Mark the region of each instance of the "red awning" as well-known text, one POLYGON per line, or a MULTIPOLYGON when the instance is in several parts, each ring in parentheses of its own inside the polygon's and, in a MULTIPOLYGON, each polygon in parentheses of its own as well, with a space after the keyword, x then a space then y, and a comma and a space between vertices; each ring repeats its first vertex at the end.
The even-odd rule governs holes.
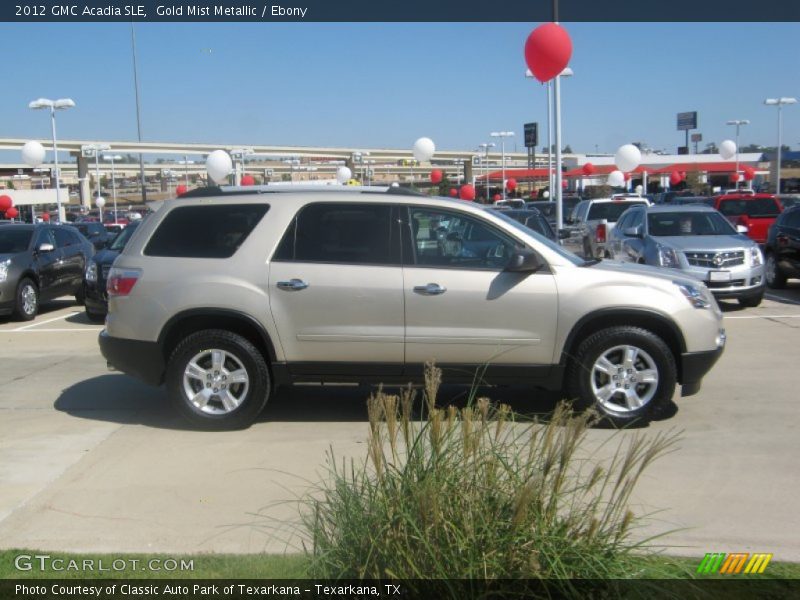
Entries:
MULTIPOLYGON (((590 175, 585 175, 583 172, 583 167, 578 167, 565 172, 562 176, 571 178, 574 177, 592 177, 606 175, 618 169, 615 165, 594 165, 594 172, 590 175)), ((631 173, 640 174, 645 171, 649 173, 652 172, 650 168, 641 165, 635 169, 631 173)))
MULTIPOLYGON (((648 171, 652 174, 668 174, 674 171, 682 172, 683 171, 695 172, 695 171, 711 173, 732 173, 736 170, 736 165, 735 161, 727 161, 723 162, 693 163, 678 163, 648 171)), ((740 162, 740 169, 748 163, 740 162)))
MULTIPOLYGON (((548 170, 545 168, 540 168, 536 169, 506 169, 505 174, 506 179, 514 178, 519 182, 527 182, 536 179, 546 179, 548 176, 548 170)), ((488 177, 490 181, 495 180, 500 183, 503 176, 502 171, 489 172, 488 177)), ((476 178, 476 181, 485 181, 488 175, 482 175, 476 178)))

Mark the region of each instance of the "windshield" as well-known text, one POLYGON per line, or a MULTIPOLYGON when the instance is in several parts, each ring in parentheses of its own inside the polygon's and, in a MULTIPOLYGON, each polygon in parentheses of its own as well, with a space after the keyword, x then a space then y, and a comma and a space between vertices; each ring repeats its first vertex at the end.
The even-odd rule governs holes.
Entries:
POLYGON ((624 211, 633 206, 647 206, 642 202, 625 202, 616 201, 612 202, 607 202, 595 203, 590 207, 587 220, 598 220, 605 219, 611 222, 616 222, 624 211))
POLYGON ((121 231, 117 236, 109 247, 109 250, 117 252, 121 252, 124 248, 136 229, 136 225, 130 225, 121 231))
POLYGON ((649 213, 648 218, 648 230, 650 235, 663 237, 682 236, 727 235, 737 235, 736 231, 727 220, 716 212, 669 212, 649 213))
POLYGON ((745 215, 749 217, 776 217, 780 212, 779 208, 775 199, 771 198, 752 198, 750 199, 734 199, 722 200, 719 210, 724 216, 732 216, 745 215))
POLYGON ((0 254, 20 253, 27 250, 33 233, 32 229, 11 229, 3 228, 0 232, 0 254))
POLYGON ((510 225, 515 229, 533 237, 564 258, 570 261, 573 265, 580 266, 586 264, 586 261, 574 254, 566 250, 556 243, 499 211, 493 211, 493 214, 510 225))

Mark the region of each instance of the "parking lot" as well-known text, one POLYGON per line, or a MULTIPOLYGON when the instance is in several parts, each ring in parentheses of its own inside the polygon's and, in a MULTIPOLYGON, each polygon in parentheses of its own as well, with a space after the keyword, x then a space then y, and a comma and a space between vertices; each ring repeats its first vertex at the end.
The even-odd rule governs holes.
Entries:
MULTIPOLYGON (((292 501, 323 474, 326 450, 333 448, 337 456, 364 456, 367 431, 365 400, 369 389, 304 387, 282 390, 272 399, 258 423, 244 432, 208 433, 188 430, 167 405, 164 391, 107 370, 95 339, 102 328, 87 321, 81 308, 66 299, 46 305, 31 324, 0 319, 3 382, 0 397, 0 547, 48 550, 122 552, 282 552, 289 533, 279 524, 296 520, 297 506, 292 501)), ((660 510, 651 525, 652 530, 681 529, 664 540, 675 554, 698 555, 712 551, 755 551, 775 553, 775 560, 800 561, 797 460, 799 454, 797 373, 800 342, 800 285, 793 281, 787 291, 771 292, 759 308, 740 309, 736 303, 724 302, 728 348, 697 396, 676 400, 675 413, 638 431, 643 434, 670 429, 683 430, 678 450, 653 465, 636 496, 642 511, 660 510)), ((492 399, 506 401, 522 412, 546 411, 555 399, 528 389, 500 388, 488 391, 492 399)), ((458 399, 464 389, 446 388, 443 399, 458 399)), ((613 434, 607 430, 593 430, 590 437, 600 441, 613 434)))

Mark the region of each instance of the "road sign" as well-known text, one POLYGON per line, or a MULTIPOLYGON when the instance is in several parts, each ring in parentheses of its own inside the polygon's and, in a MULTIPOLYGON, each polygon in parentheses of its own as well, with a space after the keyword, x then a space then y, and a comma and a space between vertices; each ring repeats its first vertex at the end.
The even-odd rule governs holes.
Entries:
POLYGON ((693 112, 685 112, 677 114, 677 130, 691 130, 697 128, 697 111, 693 112))
POLYGON ((694 133, 693 135, 692 133, 690 138, 692 142, 696 143, 702 141, 702 134, 700 133, 694 133))
POLYGON ((530 148, 534 148, 538 143, 538 123, 528 123, 524 124, 524 141, 525 147, 530 148))

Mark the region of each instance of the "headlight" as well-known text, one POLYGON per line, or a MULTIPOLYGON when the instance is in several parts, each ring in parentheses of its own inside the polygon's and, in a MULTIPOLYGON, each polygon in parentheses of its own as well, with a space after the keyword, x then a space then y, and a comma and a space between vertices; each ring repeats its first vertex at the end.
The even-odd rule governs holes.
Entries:
POLYGON ((85 277, 86 281, 90 283, 97 283, 97 263, 92 260, 86 268, 85 277))
POLYGON ((657 247, 659 263, 661 267, 680 268, 680 263, 677 252, 672 248, 659 244, 657 247))
POLYGON ((763 257, 760 248, 757 246, 752 246, 750 251, 751 253, 751 266, 756 267, 754 266, 759 266, 763 264, 763 257))
POLYGON ((0 282, 7 280, 8 272, 11 261, 12 260, 8 259, 0 262, 0 282))
POLYGON ((709 308, 711 305, 710 299, 707 292, 704 288, 690 284, 673 281, 687 300, 693 307, 701 309, 709 308))

